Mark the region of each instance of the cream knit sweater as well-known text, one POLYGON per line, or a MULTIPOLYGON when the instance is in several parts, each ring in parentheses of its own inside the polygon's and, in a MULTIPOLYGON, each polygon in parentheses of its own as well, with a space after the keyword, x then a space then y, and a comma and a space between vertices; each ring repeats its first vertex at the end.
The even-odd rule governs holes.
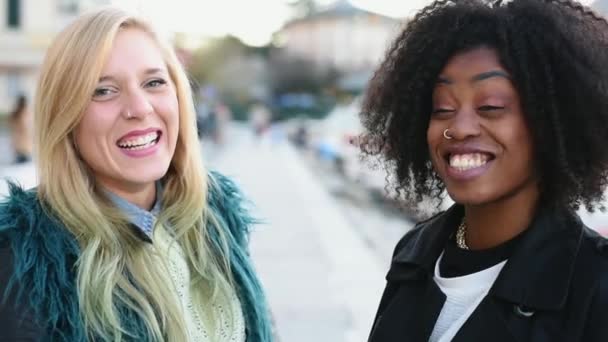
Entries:
POLYGON ((212 332, 205 320, 194 307, 190 291, 190 271, 182 249, 177 243, 171 243, 172 239, 166 229, 156 228, 154 236, 154 242, 152 246, 158 252, 159 262, 165 262, 169 271, 168 275, 172 282, 177 296, 181 302, 190 338, 188 342, 214 342, 218 341, 225 342, 245 342, 245 327, 243 315, 240 303, 235 293, 231 294, 230 299, 224 302, 216 302, 210 304, 209 310, 205 309, 205 313, 215 318, 218 324, 212 332))

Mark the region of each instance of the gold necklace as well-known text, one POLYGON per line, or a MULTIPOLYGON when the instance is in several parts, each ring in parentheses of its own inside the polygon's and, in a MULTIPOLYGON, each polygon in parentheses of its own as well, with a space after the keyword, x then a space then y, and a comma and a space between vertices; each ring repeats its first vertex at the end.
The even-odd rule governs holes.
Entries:
POLYGON ((463 219, 457 230, 456 235, 456 242, 458 247, 465 250, 469 250, 469 248, 467 244, 466 243, 466 237, 465 237, 467 226, 465 222, 464 217, 463 219))

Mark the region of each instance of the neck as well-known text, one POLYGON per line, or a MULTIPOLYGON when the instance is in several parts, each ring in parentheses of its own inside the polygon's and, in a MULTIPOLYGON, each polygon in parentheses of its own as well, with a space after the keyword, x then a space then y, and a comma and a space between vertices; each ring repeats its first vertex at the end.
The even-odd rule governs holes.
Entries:
POLYGON ((536 186, 531 187, 527 187, 511 195, 494 202, 478 205, 465 205, 465 218, 467 226, 466 237, 466 242, 470 249, 485 249, 494 247, 508 241, 527 229, 530 225, 534 217, 537 207, 539 194, 536 186))
POLYGON ((156 200, 156 182, 134 185, 127 186, 112 184, 103 184, 104 187, 115 194, 145 210, 151 210, 156 200))

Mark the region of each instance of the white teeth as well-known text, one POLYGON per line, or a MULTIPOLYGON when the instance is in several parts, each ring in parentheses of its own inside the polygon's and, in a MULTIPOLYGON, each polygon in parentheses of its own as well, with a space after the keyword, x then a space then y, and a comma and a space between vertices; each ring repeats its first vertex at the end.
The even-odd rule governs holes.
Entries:
POLYGON ((460 171, 464 171, 475 168, 480 167, 486 164, 489 159, 488 155, 480 153, 474 153, 470 154, 461 154, 459 155, 455 154, 450 156, 449 161, 449 165, 454 168, 460 171))
POLYGON ((154 145, 158 137, 158 132, 154 132, 131 140, 122 140, 118 142, 118 147, 132 150, 137 150, 149 147, 149 146, 154 145))

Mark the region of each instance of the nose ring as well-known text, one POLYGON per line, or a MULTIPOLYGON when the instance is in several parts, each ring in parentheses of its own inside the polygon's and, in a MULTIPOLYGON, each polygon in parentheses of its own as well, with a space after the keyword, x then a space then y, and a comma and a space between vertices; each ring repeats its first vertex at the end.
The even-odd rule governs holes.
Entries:
POLYGON ((444 138, 448 140, 453 139, 453 136, 449 135, 449 129, 445 129, 443 132, 443 134, 444 138))

